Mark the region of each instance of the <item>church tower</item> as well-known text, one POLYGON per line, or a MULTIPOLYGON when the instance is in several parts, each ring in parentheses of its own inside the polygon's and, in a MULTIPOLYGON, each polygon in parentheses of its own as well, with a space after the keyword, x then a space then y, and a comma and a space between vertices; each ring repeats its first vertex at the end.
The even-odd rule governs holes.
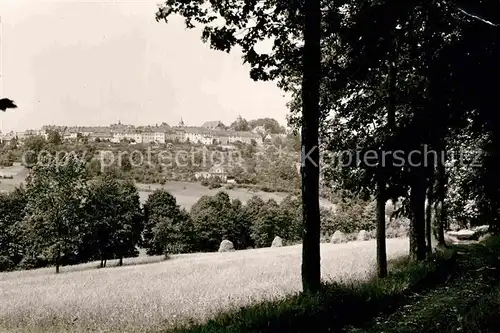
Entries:
POLYGON ((183 121, 182 116, 181 119, 178 125, 178 127, 185 127, 185 125, 183 121))

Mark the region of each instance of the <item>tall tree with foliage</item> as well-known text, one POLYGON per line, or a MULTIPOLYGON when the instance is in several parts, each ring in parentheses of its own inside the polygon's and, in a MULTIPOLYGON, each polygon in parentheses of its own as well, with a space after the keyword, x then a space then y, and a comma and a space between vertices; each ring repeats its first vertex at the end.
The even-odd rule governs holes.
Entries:
POLYGON ((238 224, 234 221, 235 216, 231 200, 226 192, 220 192, 213 196, 202 196, 195 205, 193 205, 190 211, 194 226, 194 231, 196 238, 196 245, 200 250, 217 251, 221 241, 225 239, 232 241, 237 249, 241 248, 240 243, 237 237, 238 233, 238 224))
POLYGON ((142 246, 146 249, 148 254, 153 255, 163 254, 165 251, 170 252, 187 252, 191 251, 193 244, 193 227, 189 214, 178 205, 174 196, 164 190, 160 189, 150 194, 144 206, 144 215, 145 219, 142 240, 142 246))
POLYGON ((54 146, 58 146, 63 142, 62 137, 60 132, 56 130, 47 130, 47 142, 52 145, 54 146))
MULTIPOLYGON (((385 177, 378 177, 383 169, 366 166, 353 168, 342 168, 341 172, 330 172, 334 181, 338 179, 348 187, 363 191, 375 188, 384 189, 385 182, 386 199, 402 197, 404 204, 399 212, 411 217, 410 251, 413 258, 421 260, 426 258, 425 211, 425 196, 434 165, 426 165, 423 146, 441 151, 445 150, 446 141, 441 140, 452 134, 449 130, 462 128, 466 109, 472 110, 480 104, 478 100, 464 108, 465 91, 458 93, 461 88, 456 75, 463 71, 458 61, 450 64, 449 59, 463 57, 470 58, 468 50, 457 47, 464 38, 463 30, 470 22, 454 3, 428 2, 401 2, 388 0, 379 2, 351 2, 347 8, 350 18, 341 43, 332 43, 333 52, 325 52, 324 57, 332 58, 333 65, 328 64, 325 70, 328 74, 322 91, 323 117, 327 118, 325 132, 332 150, 341 151, 348 150, 402 152, 403 165, 387 170, 385 177), (331 80, 337 76, 349 79, 339 85, 339 80, 331 80), (416 166, 410 165, 410 156, 416 166)), ((383 250, 383 195, 376 193, 379 198, 379 250, 383 250)), ((379 259, 384 256, 379 251, 379 259)))
POLYGON ((252 120, 248 123, 249 129, 253 129, 257 127, 263 127, 266 133, 269 134, 278 134, 283 133, 286 131, 284 129, 279 123, 276 119, 270 118, 258 118, 260 119, 256 119, 252 120))
POLYGON ((281 237, 290 242, 296 243, 302 239, 302 222, 303 224, 302 215, 302 201, 300 197, 294 197, 289 195, 280 202, 279 207, 279 218, 278 233, 277 235, 281 237))
POLYGON ((39 158, 43 157, 42 153, 47 147, 47 143, 44 137, 40 135, 30 136, 24 140, 23 152, 22 161, 27 168, 31 168, 33 166, 37 163, 39 158))
MULTIPOLYGON (((219 2, 180 1, 170 0, 160 7, 156 16, 157 20, 167 21, 172 14, 179 14, 185 18, 186 26, 191 29, 198 23, 204 26, 202 37, 205 42, 209 42, 212 48, 228 52, 235 46, 241 46, 244 61, 251 65, 250 76, 256 80, 278 80, 279 86, 286 90, 297 89, 301 84, 296 80, 304 74, 302 86, 304 108, 302 126, 302 146, 306 156, 302 170, 304 207, 303 286, 305 291, 317 291, 320 286, 320 275, 319 230, 320 230, 318 181, 319 177, 318 166, 319 159, 318 134, 319 112, 319 88, 321 53, 320 48, 321 20, 322 16, 320 0, 312 0, 304 3, 275 0, 265 1, 219 2), (259 53, 255 49, 258 43, 268 39, 273 40, 273 47, 269 52, 259 53), (224 24, 219 24, 222 17, 224 24)), ((331 14, 326 29, 332 29, 339 9, 330 4, 326 6, 331 14)))
POLYGON ((230 125, 230 129, 237 131, 248 131, 251 129, 249 125, 248 121, 240 116, 238 116, 235 122, 234 122, 230 125))
POLYGON ((26 193, 22 186, 7 194, 0 194, 0 230, 3 230, 0 234, 0 257, 6 258, 12 267, 11 268, 19 263, 25 254, 24 248, 26 244, 24 244, 21 230, 19 225, 24 218, 25 214, 26 200, 26 193))
POLYGON ((254 239, 256 247, 269 247, 276 236, 285 237, 279 227, 280 223, 280 213, 279 206, 274 199, 269 199, 265 204, 259 212, 252 224, 252 238, 254 239))
POLYGON ((254 246, 254 242, 251 236, 251 230, 252 220, 246 209, 242 202, 238 199, 233 199, 231 203, 232 217, 234 225, 234 232, 235 246, 240 249, 245 249, 249 247, 254 246))
POLYGON ((86 231, 86 240, 82 246, 82 254, 86 253, 87 259, 95 258, 101 260, 101 267, 105 267, 108 259, 118 258, 120 266, 124 257, 130 257, 138 255, 137 248, 140 241, 143 228, 143 217, 137 190, 134 184, 128 181, 118 180, 113 174, 107 173, 92 182, 88 189, 85 206, 87 214, 88 227, 86 231))
POLYGON ((105 267, 107 259, 112 257, 113 247, 113 240, 114 234, 117 228, 118 213, 119 185, 117 181, 107 174, 102 178, 92 182, 88 189, 85 208, 88 216, 89 226, 80 252, 88 259, 100 259, 100 266, 105 267))
POLYGON ((120 189, 119 196, 120 200, 118 204, 118 226, 114 240, 115 255, 119 260, 119 266, 123 265, 123 257, 134 257, 139 254, 137 247, 140 242, 144 224, 143 223, 143 213, 141 207, 139 194, 137 188, 133 182, 129 180, 120 182, 120 189))
POLYGON ((81 232, 85 219, 82 215, 86 186, 86 179, 85 164, 75 156, 68 155, 64 162, 51 159, 40 161, 31 169, 26 181, 26 217, 24 223, 35 253, 43 253, 50 257, 56 268, 56 274, 59 270, 63 258, 67 262, 74 256, 80 240, 81 232))

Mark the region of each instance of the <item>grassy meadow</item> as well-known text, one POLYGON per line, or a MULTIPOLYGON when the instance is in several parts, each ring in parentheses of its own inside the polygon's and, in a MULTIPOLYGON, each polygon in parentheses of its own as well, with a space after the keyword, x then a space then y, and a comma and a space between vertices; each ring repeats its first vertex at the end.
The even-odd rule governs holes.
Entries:
MULTIPOLYGON (((256 195, 260 197, 265 201, 272 199, 279 203, 284 198, 288 195, 288 193, 278 192, 266 192, 258 190, 252 190, 245 188, 236 188, 228 189, 224 187, 211 189, 207 187, 203 186, 199 183, 195 183, 176 181, 167 181, 165 185, 153 184, 145 184, 137 183, 136 185, 138 189, 142 204, 147 200, 147 198, 154 190, 162 188, 166 190, 174 196, 181 207, 189 209, 198 201, 201 196, 205 195, 212 196, 221 191, 225 191, 229 195, 231 199, 238 199, 244 203, 252 197, 256 195)), ((325 200, 321 200, 321 204, 327 206, 332 205, 325 200)))
MULTIPOLYGON (((125 260, 125 266, 96 269, 98 262, 62 268, 61 274, 56 275, 53 268, 4 273, 0 273, 0 332, 154 332, 192 321, 203 321, 213 317, 218 313, 265 300, 272 300, 296 293, 301 289, 300 271, 301 257, 301 245, 278 248, 269 248, 222 253, 189 254, 173 256, 163 262, 161 257, 142 257, 125 260)), ((341 244, 322 244, 322 273, 325 280, 330 281, 365 280, 372 276, 375 265, 375 241, 341 244)), ((388 258, 393 259, 406 255, 408 249, 408 239, 388 239, 388 258)))

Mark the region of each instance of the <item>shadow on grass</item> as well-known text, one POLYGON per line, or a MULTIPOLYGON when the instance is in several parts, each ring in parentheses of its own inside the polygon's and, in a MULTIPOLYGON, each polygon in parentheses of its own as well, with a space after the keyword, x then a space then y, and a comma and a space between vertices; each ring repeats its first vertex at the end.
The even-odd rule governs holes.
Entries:
POLYGON ((500 321, 498 320, 500 305, 500 285, 497 285, 491 292, 480 298, 476 304, 472 307, 464 318, 464 320, 466 332, 500 332, 500 321))
POLYGON ((496 283, 491 290, 491 291, 481 296, 469 310, 463 319, 464 329, 467 332, 500 332, 500 321, 498 317, 500 313, 500 255, 500 236, 492 236, 485 239, 482 243, 483 247, 481 252, 484 251, 483 255, 491 257, 490 258, 487 266, 480 268, 482 270, 486 270, 488 275, 492 275, 496 283))
POLYGON ((322 291, 314 296, 298 294, 286 298, 245 307, 235 311, 221 314, 215 318, 203 324, 186 325, 169 331, 178 333, 185 332, 196 333, 217 332, 342 332, 343 327, 350 324, 358 324, 369 320, 378 314, 392 311, 402 305, 412 293, 423 291, 447 280, 456 268, 454 249, 447 249, 423 262, 412 262, 405 258, 390 262, 390 275, 384 279, 373 277, 367 281, 356 283, 333 283, 325 284, 322 291))
POLYGON ((51 274, 58 275, 61 275, 86 271, 107 269, 110 268, 115 268, 131 266, 135 266, 153 264, 175 259, 175 257, 155 256, 146 256, 144 257, 136 257, 124 258, 123 263, 120 267, 119 260, 115 259, 108 260, 105 267, 100 267, 100 261, 95 261, 74 265, 64 265, 60 266, 60 273, 56 274, 55 270, 55 266, 48 266, 26 270, 20 269, 10 271, 0 272, 4 280, 17 278, 20 274, 24 277, 29 276, 35 276, 51 274))

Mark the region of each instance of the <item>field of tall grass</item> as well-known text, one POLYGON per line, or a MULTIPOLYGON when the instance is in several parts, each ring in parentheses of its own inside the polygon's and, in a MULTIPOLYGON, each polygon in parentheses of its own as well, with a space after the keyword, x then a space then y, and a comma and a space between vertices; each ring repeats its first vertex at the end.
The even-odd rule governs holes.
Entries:
MULTIPOLYGON (((181 323, 204 321, 219 313, 261 301, 280 298, 301 291, 300 267, 301 261, 301 245, 288 247, 248 250, 225 253, 210 253, 178 255, 164 261, 159 257, 143 257, 125 260, 125 267, 112 267, 97 269, 97 263, 68 267, 64 267, 58 276, 49 268, 30 271, 0 273, 0 332, 155 332, 181 323)), ((322 277, 328 281, 348 281, 368 279, 374 272, 376 243, 372 241, 341 244, 322 244, 322 277)), ((404 256, 408 250, 408 239, 389 239, 388 244, 388 258, 392 259, 404 256)))

